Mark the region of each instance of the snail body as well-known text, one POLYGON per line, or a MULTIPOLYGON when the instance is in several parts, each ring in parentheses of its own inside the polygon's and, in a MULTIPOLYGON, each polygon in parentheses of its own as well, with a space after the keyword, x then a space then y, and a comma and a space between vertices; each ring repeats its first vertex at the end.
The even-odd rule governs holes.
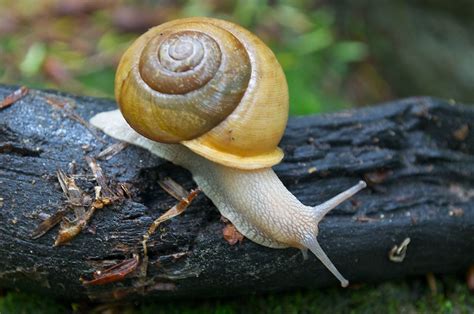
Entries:
POLYGON ((277 146, 283 134, 288 116, 288 95, 286 81, 282 70, 271 50, 253 34, 233 23, 209 18, 189 18, 166 23, 152 29, 140 37, 125 53, 120 63, 116 77, 116 96, 120 109, 99 114, 92 118, 91 123, 113 137, 142 147, 157 155, 189 170, 200 189, 210 198, 222 214, 247 238, 262 245, 275 248, 295 247, 301 249, 305 254, 309 248, 340 281, 342 286, 347 286, 348 282, 338 271, 317 243, 318 224, 327 212, 366 186, 363 181, 326 202, 314 207, 304 205, 288 191, 271 168, 283 158, 283 151, 277 146), (204 60, 207 56, 214 60, 204 60), (201 121, 209 116, 209 121, 201 121))

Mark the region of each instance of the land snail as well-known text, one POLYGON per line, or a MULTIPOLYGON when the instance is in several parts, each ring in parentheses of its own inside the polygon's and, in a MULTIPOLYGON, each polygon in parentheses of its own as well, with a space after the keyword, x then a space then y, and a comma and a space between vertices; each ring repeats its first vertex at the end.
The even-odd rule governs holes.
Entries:
POLYGON ((209 18, 196 17, 176 20, 154 27, 137 39, 124 54, 118 67, 115 83, 115 94, 120 110, 100 113, 91 119, 91 123, 113 137, 142 147, 157 155, 189 170, 198 186, 213 202, 223 216, 230 220, 240 233, 256 243, 273 248, 295 247, 301 249, 306 259, 308 248, 337 278, 344 288, 349 283, 339 272, 324 252, 317 241, 318 225, 326 213, 365 187, 363 181, 320 205, 307 207, 288 191, 271 168, 283 159, 283 152, 278 146, 288 119, 288 89, 284 74, 272 51, 256 36, 242 27, 227 21, 209 18))

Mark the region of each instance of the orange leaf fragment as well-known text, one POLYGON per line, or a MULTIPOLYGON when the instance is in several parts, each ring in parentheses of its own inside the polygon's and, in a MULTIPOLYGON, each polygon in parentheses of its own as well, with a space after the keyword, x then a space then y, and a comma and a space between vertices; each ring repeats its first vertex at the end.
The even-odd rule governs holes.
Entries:
POLYGON ((244 237, 235 227, 234 225, 230 223, 226 223, 225 227, 223 229, 223 236, 226 241, 231 245, 235 245, 237 242, 241 243, 243 241, 244 237))
POLYGON ((123 280, 126 276, 134 271, 137 267, 139 263, 139 255, 135 253, 131 259, 127 259, 113 266, 102 271, 96 271, 93 275, 93 279, 87 280, 80 278, 83 285, 102 285, 123 280))

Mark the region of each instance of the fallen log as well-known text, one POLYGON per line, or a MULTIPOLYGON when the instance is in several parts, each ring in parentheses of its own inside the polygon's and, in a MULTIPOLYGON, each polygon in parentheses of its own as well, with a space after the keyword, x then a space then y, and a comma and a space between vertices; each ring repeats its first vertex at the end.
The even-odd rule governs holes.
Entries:
MULTIPOLYGON (((145 280, 137 269, 117 282, 98 285, 85 285, 79 278, 90 278, 92 273, 124 261, 132 261, 133 253, 142 254, 141 239, 152 221, 177 202, 157 184, 159 178, 170 177, 189 191, 196 186, 189 172, 134 146, 110 146, 117 142, 89 126, 87 120, 96 113, 116 108, 114 101, 87 97, 76 97, 59 92, 32 91, 0 110, 0 287, 15 288, 71 299, 109 300, 123 298, 226 296, 254 292, 278 291, 304 287, 312 288, 339 284, 314 256, 305 261, 298 249, 268 249, 247 240, 231 245, 222 236, 225 225, 213 204, 202 194, 198 195, 185 213, 162 224, 149 242, 148 272, 145 280), (58 179, 58 171, 72 178, 84 194, 93 195, 96 182, 90 167, 91 160, 96 160, 110 189, 123 192, 120 200, 97 210, 82 232, 66 245, 54 246, 59 229, 55 227, 41 237, 32 235, 40 223, 68 206, 58 179)), ((318 204, 364 178, 370 186, 329 214, 320 224, 319 242, 338 268, 352 283, 379 281, 430 272, 449 273, 465 270, 474 260, 474 107, 419 96, 373 107, 327 115, 291 118, 281 145, 285 152, 285 160, 274 169, 288 189, 306 204, 318 204)), ((14 87, 0 86, 0 100, 15 91, 14 87)))

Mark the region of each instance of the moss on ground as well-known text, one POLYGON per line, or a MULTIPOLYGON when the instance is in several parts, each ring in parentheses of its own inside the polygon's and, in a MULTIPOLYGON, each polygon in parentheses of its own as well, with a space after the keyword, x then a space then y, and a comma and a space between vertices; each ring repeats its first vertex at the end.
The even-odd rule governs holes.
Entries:
POLYGON ((222 314, 245 313, 474 313, 474 294, 470 293, 462 279, 451 276, 438 277, 436 282, 437 286, 436 293, 430 289, 423 278, 394 282, 367 285, 345 289, 336 288, 308 291, 303 291, 280 294, 245 296, 229 299, 210 300, 186 302, 150 302, 131 304, 105 304, 99 305, 85 304, 74 304, 61 302, 35 295, 18 292, 7 292, 5 296, 0 298, 0 313, 64 313, 68 312, 123 313, 165 313, 169 314, 178 313, 211 313, 222 314))

